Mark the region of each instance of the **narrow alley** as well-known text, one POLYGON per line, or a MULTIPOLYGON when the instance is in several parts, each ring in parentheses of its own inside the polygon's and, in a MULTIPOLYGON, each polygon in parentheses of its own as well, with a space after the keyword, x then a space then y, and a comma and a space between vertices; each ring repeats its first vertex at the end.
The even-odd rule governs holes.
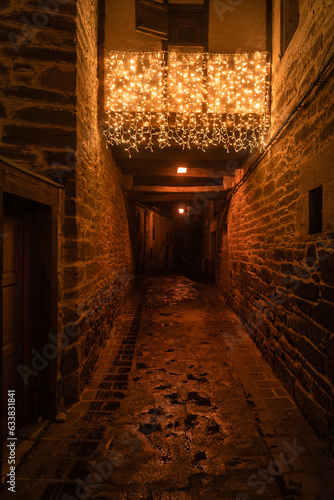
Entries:
POLYGON ((0 424, 1 499, 48 500, 334 500, 334 0, 0 0, 0 424))
MULTIPOLYGON (((220 297, 212 285, 193 281, 179 276, 145 278, 135 289, 127 304, 126 310, 115 322, 112 335, 101 355, 91 381, 84 391, 80 400, 67 411, 65 423, 53 423, 44 430, 28 452, 17 470, 17 497, 38 500, 62 499, 139 500, 170 500, 275 499, 332 500, 334 493, 334 463, 287 393, 251 341, 238 318, 220 297)), ((11 498, 10 492, 2 497, 11 498)))

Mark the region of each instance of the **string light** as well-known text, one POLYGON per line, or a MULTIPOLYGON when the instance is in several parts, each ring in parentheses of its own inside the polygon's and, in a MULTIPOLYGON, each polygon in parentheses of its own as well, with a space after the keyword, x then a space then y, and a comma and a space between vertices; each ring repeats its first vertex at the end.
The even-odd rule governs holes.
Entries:
POLYGON ((211 145, 223 144, 228 152, 232 147, 237 151, 244 149, 264 149, 264 138, 269 128, 269 77, 270 65, 268 53, 258 52, 247 54, 180 53, 159 51, 161 52, 111 52, 107 54, 106 99, 107 126, 105 133, 109 144, 123 144, 129 153, 133 149, 137 151, 141 144, 152 151, 154 146, 162 148, 175 143, 184 149, 194 146, 205 151, 211 145))

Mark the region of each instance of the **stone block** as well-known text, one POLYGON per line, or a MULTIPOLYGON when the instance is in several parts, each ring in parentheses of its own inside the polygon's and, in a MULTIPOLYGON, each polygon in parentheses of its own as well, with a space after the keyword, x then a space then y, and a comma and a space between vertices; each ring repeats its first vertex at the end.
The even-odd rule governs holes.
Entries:
POLYGON ((65 288, 70 288, 78 286, 83 279, 84 277, 84 271, 83 269, 79 267, 74 265, 75 266, 67 266, 63 268, 63 283, 65 288))
MULTIPOLYGON (((76 60, 76 50, 65 50, 59 49, 52 47, 46 47, 27 45, 22 44, 18 47, 20 58, 30 61, 38 61, 47 62, 58 63, 62 62, 75 64, 76 60)), ((5 57, 13 58, 15 54, 13 47, 9 45, 2 48, 2 52, 5 57)))
POLYGON ((310 317, 312 317, 313 313, 313 309, 312 304, 302 299, 298 298, 294 298, 294 302, 297 307, 301 312, 310 317))
POLYGON ((320 286, 321 295, 324 300, 334 303, 334 286, 330 286, 322 285, 324 286, 320 286))
POLYGON ((314 368, 319 372, 323 374, 324 372, 324 363, 325 359, 323 353, 312 344, 309 340, 302 336, 299 336, 299 349, 301 353, 314 368))
POLYGON ((64 401, 65 405, 68 406, 73 404, 78 401, 80 392, 79 390, 80 382, 78 371, 69 376, 62 378, 62 389, 64 401))
POLYGON ((327 285, 334 286, 334 252, 330 252, 324 249, 319 249, 319 257, 320 273, 322 281, 327 285))
POLYGON ((0 118, 7 118, 7 113, 5 108, 1 102, 0 103, 0 118))
POLYGON ((76 134, 74 130, 66 130, 59 128, 23 126, 5 125, 3 131, 3 142, 9 144, 20 146, 30 145, 52 147, 63 149, 67 145, 75 145, 76 141, 76 134))
POLYGON ((334 331, 334 304, 333 304, 329 302, 322 301, 315 307, 314 312, 314 317, 315 321, 330 331, 334 331))
POLYGON ((65 237, 70 238, 72 239, 77 237, 79 233, 77 219, 74 217, 68 217, 68 216, 64 218, 63 231, 65 237))
POLYGON ((334 132, 334 122, 332 119, 330 122, 325 125, 322 129, 320 133, 320 138, 323 143, 327 140, 333 138, 334 132))
POLYGON ((52 90, 59 91, 66 93, 71 93, 75 94, 76 88, 76 69, 74 65, 72 69, 66 70, 61 69, 58 65, 53 67, 49 68, 40 75, 39 80, 42 87, 52 90))
POLYGON ((50 103, 55 103, 59 105, 66 105, 76 106, 76 99, 75 95, 67 95, 61 92, 48 91, 42 88, 31 87, 27 86, 13 86, 11 87, 7 87, 2 90, 3 94, 8 97, 12 97, 20 99, 27 101, 32 101, 50 103))
MULTIPOLYGON (((66 200, 65 201, 65 216, 68 217, 75 217, 77 212, 77 204, 76 200, 70 198, 66 200)), ((65 220, 66 222, 66 219, 65 220)))
POLYGON ((310 393, 306 393, 298 384, 296 384, 295 391, 295 398, 298 405, 302 413, 305 417, 313 426, 320 433, 324 436, 328 436, 328 429, 327 416, 325 411, 315 402, 314 397, 310 393))
POLYGON ((65 349, 62 353, 61 368, 61 372, 64 377, 70 375, 74 372, 79 368, 79 361, 78 348, 77 344, 75 344, 70 347, 65 349))
POLYGON ((294 279, 292 283, 292 290, 294 294, 303 299, 310 301, 317 302, 319 295, 319 287, 313 283, 311 282, 307 282, 307 283, 301 280, 294 279))
POLYGON ((0 155, 1 155, 8 159, 13 159, 11 160, 15 161, 20 164, 21 163, 29 163, 30 165, 37 164, 37 154, 38 152, 36 150, 36 154, 32 154, 30 150, 26 151, 25 149, 14 147, 13 147, 9 145, 5 146, 0 146, 0 155))
POLYGON ((307 266, 312 268, 317 260, 317 252, 316 248, 314 244, 310 244, 309 246, 308 244, 306 255, 306 264, 307 266))
POLYGON ((67 179, 65 182, 65 189, 66 197, 70 197, 74 198, 76 197, 77 189, 76 181, 72 179, 67 179))
POLYGON ((282 360, 279 356, 275 356, 275 363, 274 370, 276 374, 290 394, 293 394, 294 388, 294 376, 292 375, 283 359, 282 360))
POLYGON ((334 384, 334 335, 331 335, 330 339, 328 341, 326 352, 326 359, 325 363, 326 373, 330 381, 334 384))
POLYGON ((59 110, 52 108, 48 108, 37 106, 32 106, 34 107, 23 108, 17 111, 12 115, 15 120, 23 121, 27 121, 31 124, 37 124, 54 125, 63 127, 68 128, 74 128, 76 125, 76 116, 75 111, 59 110))

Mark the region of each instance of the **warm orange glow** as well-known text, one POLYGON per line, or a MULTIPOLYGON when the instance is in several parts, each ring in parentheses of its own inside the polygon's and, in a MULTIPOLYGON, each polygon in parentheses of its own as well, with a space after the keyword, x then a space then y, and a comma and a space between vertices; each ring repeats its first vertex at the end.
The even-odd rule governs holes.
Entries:
POLYGON ((182 214, 184 213, 184 208, 179 208, 179 213, 182 214))
POLYGON ((177 172, 178 173, 187 173, 187 168, 183 167, 178 167, 177 172))
POLYGON ((190 148, 194 146, 204 151, 210 146, 223 145, 228 152, 232 147, 237 151, 245 149, 263 148, 263 142, 269 126, 269 82, 270 64, 268 54, 264 52, 228 54, 193 52, 182 53, 176 52, 112 52, 107 53, 106 84, 107 88, 106 99, 107 127, 105 134, 110 144, 124 144, 129 154, 131 149, 138 151, 138 145, 145 143, 147 149, 153 150, 153 146, 163 148, 174 143, 183 148, 190 148))

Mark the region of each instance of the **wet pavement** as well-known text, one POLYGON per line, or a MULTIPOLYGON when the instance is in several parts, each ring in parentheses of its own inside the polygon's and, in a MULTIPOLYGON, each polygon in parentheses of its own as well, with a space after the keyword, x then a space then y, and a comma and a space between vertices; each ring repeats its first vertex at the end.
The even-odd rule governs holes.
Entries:
POLYGON ((100 357, 91 382, 84 392, 80 401, 67 411, 67 421, 61 424, 51 423, 26 453, 17 471, 16 494, 3 492, 3 498, 23 498, 37 500, 72 499, 119 500, 221 500, 281 499, 334 500, 334 463, 293 402, 245 332, 238 318, 219 296, 212 285, 194 282, 183 277, 149 277, 130 297, 126 310, 115 322, 111 336, 100 357))

